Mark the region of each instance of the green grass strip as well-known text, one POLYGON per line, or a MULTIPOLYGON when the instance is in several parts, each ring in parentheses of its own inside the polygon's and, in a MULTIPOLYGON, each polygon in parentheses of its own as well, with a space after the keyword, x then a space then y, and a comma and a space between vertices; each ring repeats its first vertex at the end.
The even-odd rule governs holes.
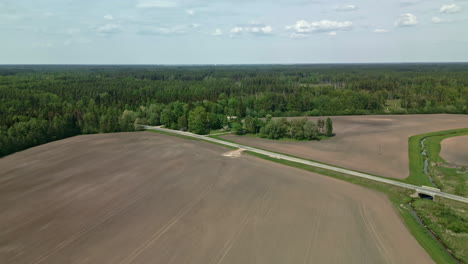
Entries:
POLYGON ((421 141, 425 138, 429 138, 425 142, 426 149, 429 155, 429 159, 432 161, 439 161, 442 159, 439 157, 440 149, 440 141, 446 138, 455 136, 464 135, 468 135, 468 128, 461 129, 457 129, 435 132, 411 136, 408 141, 409 151, 408 149, 409 160, 409 164, 410 176, 404 180, 405 182, 416 185, 422 185, 431 186, 429 179, 423 172, 424 164, 424 160, 421 154, 423 150, 421 146, 421 141), (436 141, 432 142, 431 137, 438 137, 436 141))

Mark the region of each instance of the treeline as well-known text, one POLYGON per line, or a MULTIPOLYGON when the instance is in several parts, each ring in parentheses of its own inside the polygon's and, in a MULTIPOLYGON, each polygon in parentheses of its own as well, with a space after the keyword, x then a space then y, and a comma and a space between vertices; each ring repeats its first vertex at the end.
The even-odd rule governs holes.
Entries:
POLYGON ((233 132, 238 135, 250 134, 254 134, 264 138, 275 139, 282 139, 286 138, 298 140, 319 140, 324 136, 329 137, 333 136, 333 125, 332 121, 329 117, 325 120, 319 119, 315 122, 306 118, 301 118, 289 120, 285 118, 280 118, 272 119, 272 115, 268 115, 264 120, 247 116, 242 123, 242 121, 234 121, 231 126, 233 132))
MULTIPOLYGON (((405 65, 347 65, 199 66, 195 67, 165 66, 0 66, 0 155, 3 156, 39 144, 80 134, 132 131, 139 129, 140 124, 161 125, 175 129, 184 129, 203 134, 211 130, 225 127, 240 126, 233 121, 248 118, 260 120, 268 115, 276 117, 295 116, 326 116, 356 114, 425 113, 468 113, 468 64, 427 64, 405 65)), ((274 138, 286 131, 286 137, 310 138, 310 129, 304 129, 304 125, 313 127, 312 123, 294 124, 273 119, 270 123, 256 129, 267 137, 274 138)))

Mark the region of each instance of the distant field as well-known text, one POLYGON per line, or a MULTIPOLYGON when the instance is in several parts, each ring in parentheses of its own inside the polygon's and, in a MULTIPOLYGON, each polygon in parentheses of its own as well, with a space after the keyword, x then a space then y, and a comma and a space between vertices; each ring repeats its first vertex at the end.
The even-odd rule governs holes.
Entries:
POLYGON ((464 135, 466 136, 461 136, 444 139, 441 143, 441 149, 440 156, 447 162, 455 164, 464 166, 468 166, 468 135, 464 135))
POLYGON ((229 149, 203 142, 193 141, 147 132, 79 136, 32 148, 0 159, 0 263, 201 263, 433 263, 428 255, 409 233, 389 201, 384 195, 352 184, 246 155, 236 158, 222 156, 229 149))
MULTIPOLYGON (((355 170, 382 176, 400 179, 405 179, 409 175, 408 154, 408 136, 443 130, 468 127, 468 115, 432 114, 434 115, 380 115, 358 116, 337 116, 331 117, 333 121, 335 137, 321 141, 297 142, 289 142, 231 135, 220 136, 221 138, 250 146, 292 155, 355 170)), ((309 117, 309 118, 317 121, 318 117, 309 117)))

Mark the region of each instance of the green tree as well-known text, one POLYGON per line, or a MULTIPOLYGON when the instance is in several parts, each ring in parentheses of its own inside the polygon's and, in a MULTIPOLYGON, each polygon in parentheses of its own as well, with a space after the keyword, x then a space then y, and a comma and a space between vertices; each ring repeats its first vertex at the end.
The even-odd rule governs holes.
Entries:
POLYGON ((174 121, 174 115, 172 111, 169 107, 167 107, 161 112, 160 119, 160 124, 161 124, 166 127, 169 128, 171 127, 174 121))
POLYGON ((189 114, 188 125, 189 130, 194 133, 199 134, 206 134, 209 132, 208 129, 208 125, 207 114, 205 108, 201 106, 194 108, 189 114))
POLYGON ((256 125, 255 121, 251 116, 247 116, 244 121, 245 128, 247 132, 248 133, 255 134, 256 132, 256 125))
POLYGON ((294 139, 300 140, 304 139, 304 126, 307 121, 307 119, 306 118, 302 118, 300 119, 294 119, 289 122, 290 123, 290 127, 289 136, 294 139))
POLYGON ((136 112, 128 110, 124 110, 124 111, 121 116, 119 122, 120 120, 120 126, 123 132, 124 131, 134 131, 135 127, 134 125, 135 121, 136 120, 138 115, 136 112))
POLYGON ((148 125, 159 125, 160 123, 160 117, 162 110, 162 106, 159 104, 151 104, 146 110, 146 116, 148 123, 148 125))
MULTIPOLYGON (((83 117, 83 123, 82 132, 86 134, 97 133, 99 130, 99 121, 97 116, 95 113, 87 112, 83 117)), ((90 104, 94 102, 95 101, 91 101, 90 104)))
POLYGON ((317 109, 313 109, 313 110, 308 112, 309 115, 312 116, 319 116, 320 115, 320 111, 317 109))
POLYGON ((261 130, 261 134, 266 137, 270 139, 279 139, 287 136, 287 133, 289 129, 289 125, 288 121, 284 118, 278 118, 280 119, 276 119, 272 120, 265 125, 261 130))
POLYGON ((318 135, 319 133, 317 125, 313 121, 309 120, 307 120, 304 125, 303 128, 304 134, 304 138, 309 140, 318 139, 318 135))
POLYGON ((318 129, 319 133, 322 133, 323 135, 324 131, 325 121, 321 119, 318 119, 317 124, 318 129))
POLYGON ((331 137, 333 134, 333 127, 332 120, 328 117, 326 120, 326 130, 325 134, 326 136, 331 137))
POLYGON ((181 130, 185 130, 183 131, 187 130, 188 123, 187 121, 187 117, 186 119, 185 115, 183 115, 178 118, 178 129, 181 130))
POLYGON ((110 123, 109 116, 107 115, 103 115, 100 117, 99 124, 100 124, 99 128, 99 132, 102 133, 112 132, 112 130, 110 128, 110 123))
POLYGON ((244 134, 244 130, 242 124, 243 123, 238 122, 234 122, 233 124, 232 122, 232 126, 231 129, 234 133, 238 135, 242 135, 244 134))
POLYGON ((222 127, 222 120, 219 115, 212 112, 207 115, 208 119, 208 128, 213 129, 218 129, 222 127))
POLYGON ((264 126, 265 126, 265 122, 262 120, 256 117, 254 118, 255 130, 255 134, 259 133, 260 129, 264 126))
POLYGON ((134 130, 137 131, 142 131, 143 129, 143 123, 141 119, 140 118, 136 118, 134 122, 134 130))
POLYGON ((237 105, 237 109, 236 114, 238 117, 239 118, 244 117, 246 113, 246 109, 242 99, 240 99, 237 105))
POLYGON ((49 134, 53 137, 54 141, 56 139, 61 139, 65 137, 65 133, 64 126, 65 128, 65 123, 61 117, 59 116, 55 116, 53 119, 49 129, 50 133, 49 134))

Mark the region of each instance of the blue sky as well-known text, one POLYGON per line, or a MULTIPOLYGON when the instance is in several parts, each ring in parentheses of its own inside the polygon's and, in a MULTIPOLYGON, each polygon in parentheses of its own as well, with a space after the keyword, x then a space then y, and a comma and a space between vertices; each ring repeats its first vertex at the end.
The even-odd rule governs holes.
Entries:
POLYGON ((388 0, 372 1, 366 0, 336 1, 314 0, 225 0, 210 1, 202 0, 0 0, 0 64, 213 64, 276 63, 352 63, 375 62, 468 62, 468 0, 414 0, 392 1, 388 0))

